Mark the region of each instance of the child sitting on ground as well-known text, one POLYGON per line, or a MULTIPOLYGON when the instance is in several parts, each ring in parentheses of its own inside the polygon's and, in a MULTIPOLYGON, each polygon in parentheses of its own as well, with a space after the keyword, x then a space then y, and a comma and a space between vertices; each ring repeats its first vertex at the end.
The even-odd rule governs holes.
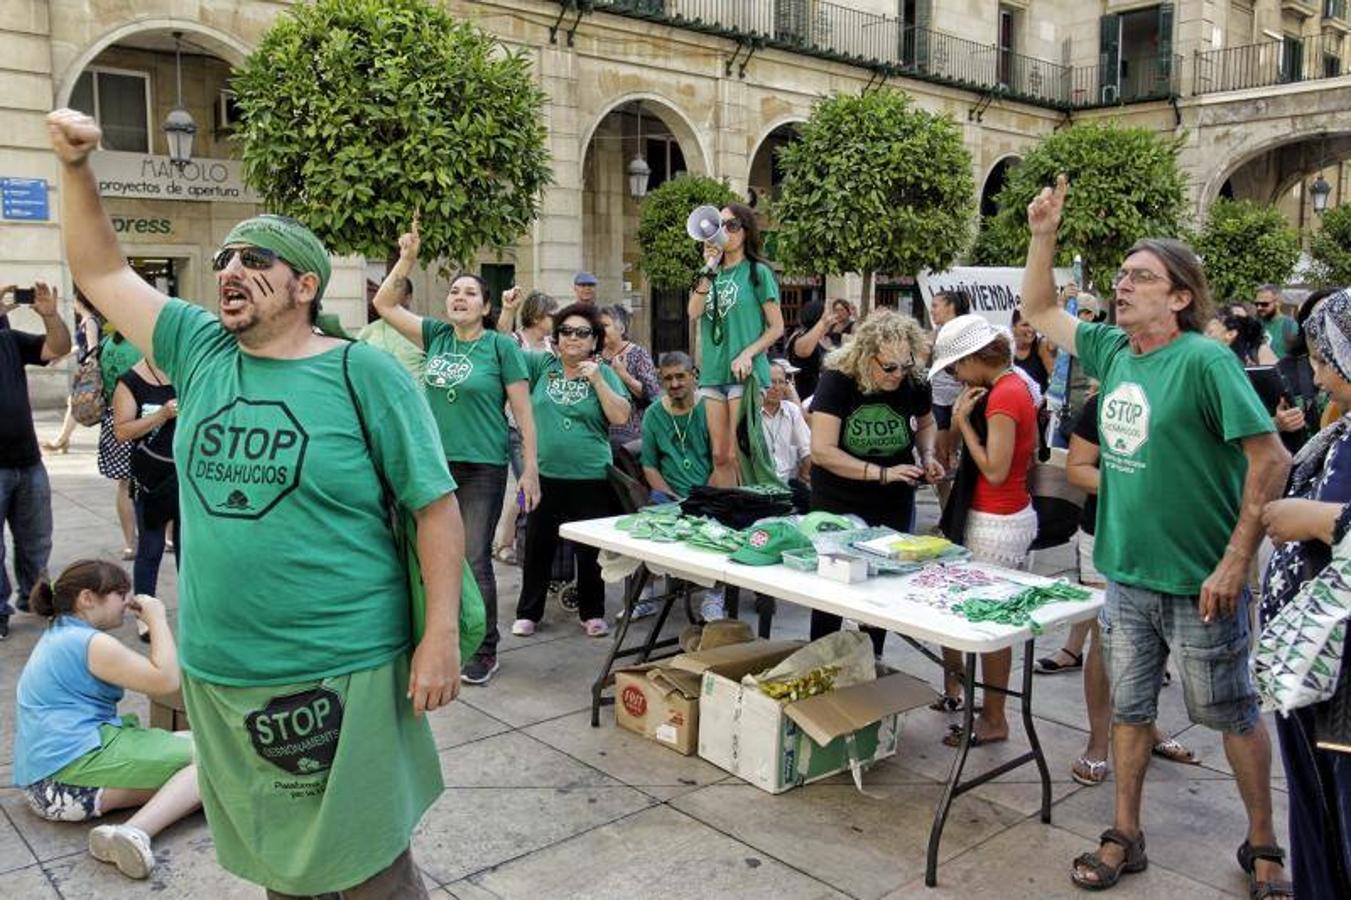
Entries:
POLYGON ((32 590, 31 610, 52 620, 28 659, 18 682, 14 777, 36 815, 52 821, 81 822, 124 808, 141 807, 125 824, 97 826, 90 832, 89 851, 99 861, 114 863, 124 875, 146 879, 155 865, 150 838, 201 806, 190 736, 141 727, 134 715, 118 716, 117 705, 127 689, 153 695, 169 694, 179 689, 180 677, 175 646, 161 601, 148 595, 132 597, 129 577, 119 566, 98 559, 71 563, 52 584, 44 580, 32 590), (149 659, 133 651, 106 632, 119 628, 128 609, 149 628, 149 659))

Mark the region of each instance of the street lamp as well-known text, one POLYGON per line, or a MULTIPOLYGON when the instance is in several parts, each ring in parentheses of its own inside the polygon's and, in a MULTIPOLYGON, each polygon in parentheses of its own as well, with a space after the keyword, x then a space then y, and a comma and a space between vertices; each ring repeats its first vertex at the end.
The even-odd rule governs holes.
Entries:
POLYGON ((628 176, 630 196, 636 200, 641 200, 647 193, 650 175, 652 170, 645 160, 643 153, 642 134, 641 130, 642 122, 641 100, 638 104, 638 130, 637 151, 634 157, 628 164, 626 170, 628 176))
POLYGON ((176 68, 176 105, 167 115, 162 126, 166 136, 171 161, 180 172, 191 161, 193 142, 197 127, 191 115, 183 105, 181 89, 181 31, 174 31, 173 35, 175 40, 176 68))
POLYGON ((1310 186, 1309 191, 1314 212, 1321 216, 1326 211, 1328 200, 1332 190, 1331 186, 1320 172, 1315 180, 1310 186))

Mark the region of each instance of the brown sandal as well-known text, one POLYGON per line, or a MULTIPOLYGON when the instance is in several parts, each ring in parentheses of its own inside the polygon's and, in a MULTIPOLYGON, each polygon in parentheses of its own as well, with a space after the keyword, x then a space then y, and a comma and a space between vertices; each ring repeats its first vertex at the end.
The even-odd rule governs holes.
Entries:
POLYGON ((1267 900, 1278 897, 1291 898, 1295 896, 1292 882, 1285 880, 1265 882, 1257 880, 1255 862, 1260 859, 1276 863, 1284 867, 1285 863, 1285 852, 1283 848, 1273 845, 1253 845, 1246 839, 1236 853, 1238 864, 1248 875, 1250 900, 1267 900))
POLYGON ((1115 886, 1123 874, 1131 874, 1145 871, 1148 865, 1143 831, 1134 841, 1115 828, 1109 828, 1100 835, 1100 848, 1096 852, 1082 854, 1073 861, 1071 878, 1076 886, 1089 890, 1104 890, 1115 886), (1102 846, 1110 843, 1116 844, 1125 850, 1123 861, 1115 867, 1104 862, 1101 857, 1102 846), (1090 878, 1083 877, 1090 873, 1096 877, 1090 878))

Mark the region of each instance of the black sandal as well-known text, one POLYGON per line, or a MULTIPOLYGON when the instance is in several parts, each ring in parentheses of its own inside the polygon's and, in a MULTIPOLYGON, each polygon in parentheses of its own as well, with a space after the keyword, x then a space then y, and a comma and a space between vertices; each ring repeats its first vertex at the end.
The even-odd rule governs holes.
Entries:
POLYGON ((1057 653, 1063 653, 1074 661, 1070 664, 1059 664, 1055 659, 1056 654, 1036 660, 1034 666, 1034 674, 1054 674, 1083 669, 1083 659, 1082 654, 1076 654, 1062 647, 1057 653))
POLYGON ((1255 862, 1260 859, 1276 863, 1284 867, 1285 851, 1277 845, 1262 845, 1254 846, 1246 838, 1235 854, 1239 865, 1248 876, 1250 900, 1267 900, 1274 897, 1294 898, 1293 883, 1287 880, 1264 882, 1257 880, 1255 862))
POLYGON ((1089 890, 1104 890, 1115 886, 1123 874, 1131 874, 1145 871, 1148 865, 1143 831, 1134 841, 1115 828, 1109 828, 1100 835, 1100 846, 1098 851, 1082 854, 1073 861, 1071 878, 1076 886, 1089 890), (1119 866, 1113 867, 1103 861, 1100 855, 1103 846, 1109 843, 1117 844, 1126 852, 1119 866), (1082 876, 1089 873, 1094 876, 1093 880, 1082 876))

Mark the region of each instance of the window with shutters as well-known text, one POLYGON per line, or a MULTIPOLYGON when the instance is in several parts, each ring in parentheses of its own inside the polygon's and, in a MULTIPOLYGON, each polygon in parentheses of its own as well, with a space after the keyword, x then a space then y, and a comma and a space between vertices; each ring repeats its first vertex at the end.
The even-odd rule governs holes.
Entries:
POLYGON ((1102 16, 1100 22, 1099 101, 1103 103, 1129 102, 1148 99, 1165 98, 1173 94, 1177 66, 1173 53, 1174 3, 1165 3, 1155 6, 1102 16))

